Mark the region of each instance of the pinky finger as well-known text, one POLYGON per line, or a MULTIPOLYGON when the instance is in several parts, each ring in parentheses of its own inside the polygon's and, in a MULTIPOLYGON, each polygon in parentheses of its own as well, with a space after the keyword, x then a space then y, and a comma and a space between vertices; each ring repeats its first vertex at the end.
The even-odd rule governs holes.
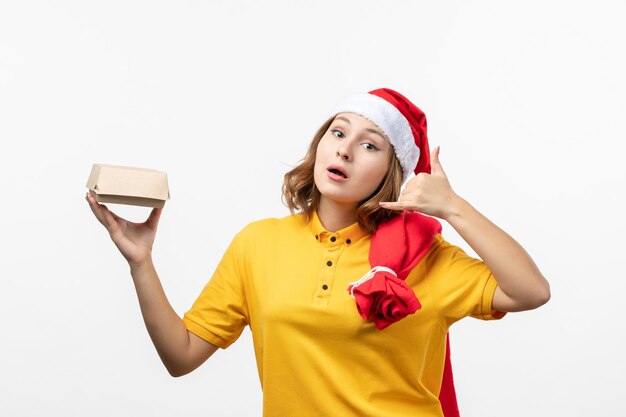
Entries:
POLYGON ((404 204, 405 203, 395 202, 379 202, 380 206, 386 209, 393 210, 398 210, 400 211, 405 209, 404 204))

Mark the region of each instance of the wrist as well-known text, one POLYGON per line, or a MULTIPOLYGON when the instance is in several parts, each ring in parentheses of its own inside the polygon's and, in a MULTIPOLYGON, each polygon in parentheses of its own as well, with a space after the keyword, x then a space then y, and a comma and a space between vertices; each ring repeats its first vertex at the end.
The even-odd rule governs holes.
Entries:
POLYGON ((136 262, 130 261, 128 261, 131 272, 131 274, 140 273, 147 271, 147 270, 154 269, 154 267, 151 255, 149 255, 144 259, 136 262))
POLYGON ((451 224, 457 219, 461 218, 466 211, 469 205, 467 201, 458 195, 454 194, 450 201, 450 203, 448 206, 447 212, 444 218, 447 222, 451 224))

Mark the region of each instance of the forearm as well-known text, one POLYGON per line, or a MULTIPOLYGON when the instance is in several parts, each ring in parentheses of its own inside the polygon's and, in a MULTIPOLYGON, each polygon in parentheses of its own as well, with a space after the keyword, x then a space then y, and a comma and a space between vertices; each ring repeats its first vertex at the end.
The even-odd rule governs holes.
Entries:
POLYGON ((449 223, 487 265, 493 274, 501 290, 509 297, 525 305, 540 305, 546 302, 550 295, 549 285, 532 259, 519 243, 484 216, 468 202, 460 197, 454 197, 450 212, 446 219, 449 223))
POLYGON ((182 320, 174 310, 168 301, 151 259, 140 266, 131 266, 131 273, 137 294, 141 311, 147 330, 164 365, 172 375, 176 374, 187 366, 186 360, 190 342, 188 332, 182 320))

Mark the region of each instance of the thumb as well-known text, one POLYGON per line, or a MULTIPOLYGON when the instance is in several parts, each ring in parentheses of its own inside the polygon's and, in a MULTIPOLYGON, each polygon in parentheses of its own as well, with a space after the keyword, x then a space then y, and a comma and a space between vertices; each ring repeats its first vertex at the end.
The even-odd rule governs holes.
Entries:
POLYGON ((431 174, 434 175, 441 175, 445 176, 445 171, 444 171, 439 159, 440 147, 441 146, 437 146, 431 153, 431 174))

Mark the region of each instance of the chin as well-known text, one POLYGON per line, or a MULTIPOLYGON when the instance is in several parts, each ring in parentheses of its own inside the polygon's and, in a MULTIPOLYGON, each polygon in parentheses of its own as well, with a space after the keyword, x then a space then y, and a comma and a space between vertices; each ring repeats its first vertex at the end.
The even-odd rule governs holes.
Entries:
POLYGON ((337 203, 347 205, 354 205, 356 206, 360 200, 343 196, 324 195, 324 197, 337 203))
POLYGON ((338 192, 334 190, 321 189, 318 187, 321 195, 326 199, 331 200, 337 203, 343 204, 356 205, 366 197, 360 198, 357 196, 351 195, 346 193, 338 192))
POLYGON ((355 195, 354 193, 346 192, 348 187, 346 187, 347 183, 341 186, 335 186, 334 184, 330 184, 325 181, 319 181, 314 177, 314 182, 316 187, 322 196, 337 203, 343 204, 358 205, 358 203, 364 200, 369 195, 355 195))

